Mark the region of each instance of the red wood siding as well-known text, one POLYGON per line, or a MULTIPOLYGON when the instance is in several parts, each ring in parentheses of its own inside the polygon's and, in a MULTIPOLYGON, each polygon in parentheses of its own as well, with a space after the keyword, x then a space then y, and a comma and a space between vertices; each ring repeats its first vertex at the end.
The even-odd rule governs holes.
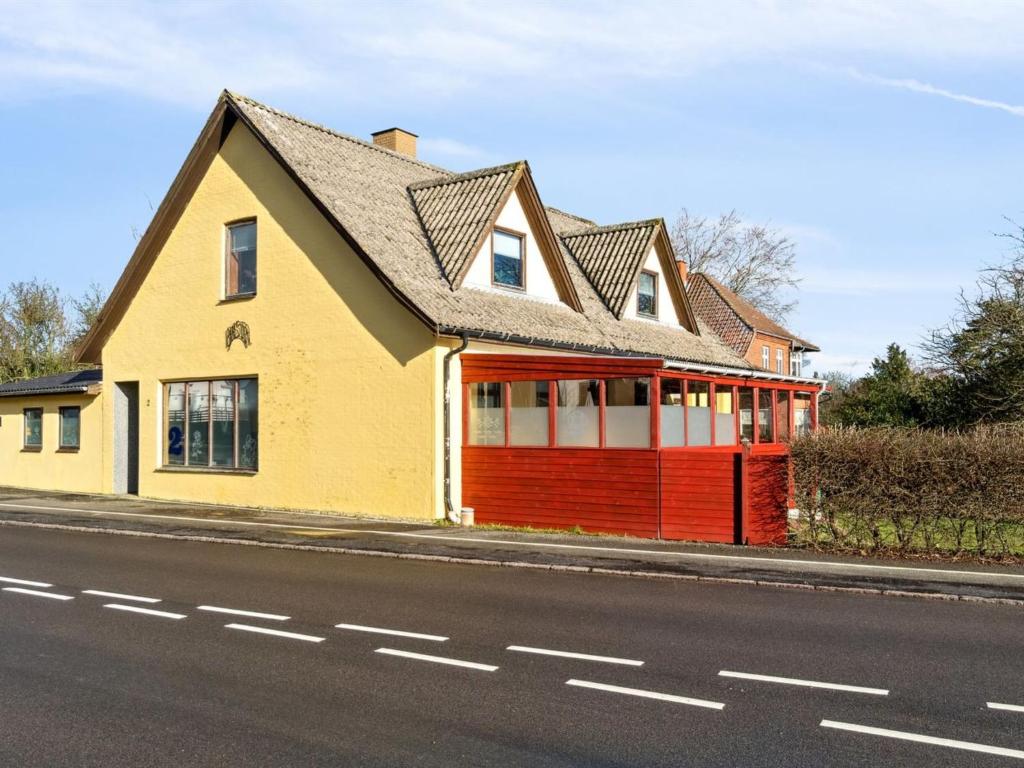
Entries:
POLYGON ((475 518, 478 523, 567 529, 577 526, 586 531, 656 537, 658 533, 658 481, 657 452, 653 450, 542 448, 504 448, 467 446, 462 448, 462 469, 463 505, 475 508, 475 518))
POLYGON ((733 450, 695 449, 661 450, 661 536, 665 539, 689 540, 734 543, 738 507, 736 473, 738 453, 733 450))
POLYGON ((753 545, 785 544, 787 540, 789 496, 789 458, 784 446, 772 446, 772 451, 766 445, 760 452, 755 449, 747 463, 748 507, 744 522, 743 540, 753 545))
POLYGON ((570 357, 549 355, 510 355, 466 353, 461 356, 462 382, 538 380, 609 377, 652 376, 663 367, 663 360, 647 358, 570 357))

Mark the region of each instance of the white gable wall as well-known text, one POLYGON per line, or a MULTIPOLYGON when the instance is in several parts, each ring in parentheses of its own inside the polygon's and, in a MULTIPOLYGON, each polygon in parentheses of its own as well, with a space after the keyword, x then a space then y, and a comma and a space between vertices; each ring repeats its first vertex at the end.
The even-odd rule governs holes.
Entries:
MULTIPOLYGON (((518 188, 510 197, 497 217, 496 226, 525 234, 525 295, 537 299, 559 302, 560 298, 521 203, 518 188)), ((489 232, 483 246, 474 258, 466 275, 463 285, 517 295, 523 295, 522 291, 492 286, 491 263, 491 238, 489 232)))
MULTIPOLYGON (((682 327, 675 308, 656 248, 652 246, 644 262, 643 269, 657 274, 658 278, 657 313, 657 321, 675 327, 682 327)), ((637 285, 633 284, 623 316, 625 318, 644 320, 648 322, 654 322, 654 318, 639 315, 637 308, 637 285)))

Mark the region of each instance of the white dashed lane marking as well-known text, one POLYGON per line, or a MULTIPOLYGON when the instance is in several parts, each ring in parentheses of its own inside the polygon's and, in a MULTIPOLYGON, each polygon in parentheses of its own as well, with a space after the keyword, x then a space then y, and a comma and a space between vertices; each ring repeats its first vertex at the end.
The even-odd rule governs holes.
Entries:
POLYGON ((103 607, 121 611, 135 613, 150 616, 178 620, 188 617, 183 614, 156 610, 130 605, 124 605, 115 603, 112 603, 103 605, 103 607))
POLYGON ((889 694, 889 690, 883 689, 814 681, 747 673, 721 670, 719 676, 724 677, 783 684, 797 686, 841 691, 884 696, 889 694))
POLYGON ((226 628, 295 640, 318 643, 322 642, 326 639, 321 637, 260 627, 256 626, 233 623, 226 625, 226 628))
POLYGON ((517 652, 551 656, 597 662, 608 663, 639 667, 643 665, 644 661, 629 659, 589 654, 547 649, 532 647, 513 645, 508 646, 506 650, 517 652))
POLYGON ((81 590, 85 594, 109 598, 153 604, 161 602, 160 599, 148 597, 131 595, 92 589, 81 590))
POLYGON ((719 710, 725 709, 723 703, 639 689, 630 688, 574 679, 570 679, 565 684, 572 686, 622 694, 632 696, 719 710))
POLYGON ((63 601, 73 600, 74 597, 50 592, 43 592, 35 590, 16 587, 4 587, 2 591, 58 600, 63 601))
POLYGON ((444 642, 448 640, 448 637, 436 635, 404 631, 360 625, 342 623, 334 626, 339 629, 393 636, 439 642, 444 642))
POLYGON ((924 735, 881 728, 827 720, 822 720, 819 726, 840 730, 913 742, 1020 759, 1024 759, 1024 751, 1019 750, 924 735))
POLYGON ((379 648, 374 652, 382 654, 411 659, 466 668, 482 671, 493 672, 499 670, 498 666, 460 660, 449 658, 410 652, 387 648, 379 648))
POLYGON ((289 620, 289 616, 235 609, 206 605, 200 605, 197 609, 202 611, 233 615, 277 621, 284 621, 289 620))
POLYGON ((0 582, 30 587, 45 588, 53 587, 53 585, 48 583, 7 577, 0 577, 0 582))

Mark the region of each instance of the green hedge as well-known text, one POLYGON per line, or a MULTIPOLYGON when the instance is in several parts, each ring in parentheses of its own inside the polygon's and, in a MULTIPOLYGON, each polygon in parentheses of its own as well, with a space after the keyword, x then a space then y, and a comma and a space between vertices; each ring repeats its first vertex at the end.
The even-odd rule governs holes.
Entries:
POLYGON ((1024 557, 1024 424, 975 428, 960 432, 898 428, 855 428, 827 429, 795 439, 791 445, 795 499, 800 516, 795 535, 797 542, 825 549, 999 557, 1024 557))

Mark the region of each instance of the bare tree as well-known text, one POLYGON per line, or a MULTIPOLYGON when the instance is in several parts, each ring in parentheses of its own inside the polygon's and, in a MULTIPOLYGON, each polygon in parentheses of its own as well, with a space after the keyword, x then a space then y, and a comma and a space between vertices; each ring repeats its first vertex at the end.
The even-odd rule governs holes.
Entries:
POLYGON ((777 321, 783 322, 796 306, 796 300, 787 292, 798 287, 799 280, 795 275, 796 244, 781 231, 768 225, 747 224, 735 210, 714 219, 695 215, 683 208, 672 229, 672 240, 678 257, 682 259, 691 273, 701 272, 710 275, 777 321))

